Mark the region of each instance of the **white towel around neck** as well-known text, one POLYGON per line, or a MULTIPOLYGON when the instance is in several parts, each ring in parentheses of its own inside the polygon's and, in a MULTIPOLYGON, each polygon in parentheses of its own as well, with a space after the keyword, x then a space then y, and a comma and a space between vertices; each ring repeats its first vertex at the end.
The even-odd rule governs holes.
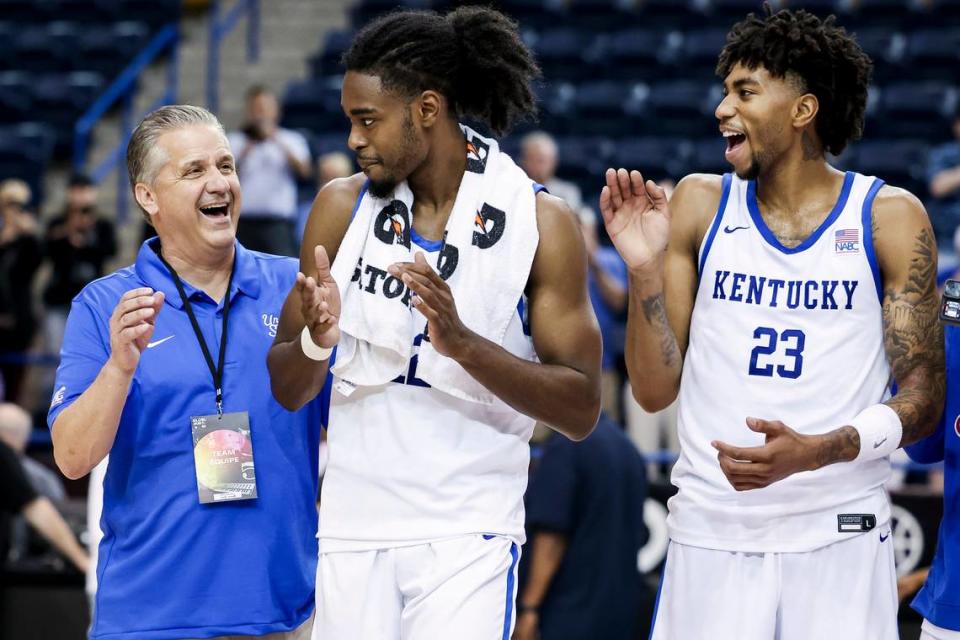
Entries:
MULTIPOLYGON (((499 151, 498 143, 461 125, 467 141, 467 167, 446 226, 438 267, 452 291, 460 319, 467 328, 502 347, 508 327, 526 286, 538 242, 534 182, 505 154, 499 151)), ((408 305, 410 293, 402 282, 386 273, 391 264, 413 260, 415 247, 411 245, 413 195, 405 181, 385 198, 376 198, 364 186, 356 210, 332 266, 332 274, 340 288, 342 304, 340 320, 341 338, 332 374, 357 386, 383 385, 406 373, 413 346, 416 310, 408 305)), ((452 359, 439 354, 426 339, 420 346, 418 376, 436 389, 462 399, 487 404, 495 402, 496 398, 452 359)))

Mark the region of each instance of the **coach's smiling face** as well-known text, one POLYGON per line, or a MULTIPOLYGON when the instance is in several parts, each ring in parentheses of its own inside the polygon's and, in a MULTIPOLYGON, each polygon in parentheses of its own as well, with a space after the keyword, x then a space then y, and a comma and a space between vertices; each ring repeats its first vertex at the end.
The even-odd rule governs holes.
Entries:
POLYGON ((212 251, 229 251, 233 246, 241 203, 240 188, 233 157, 226 138, 216 127, 205 125, 190 125, 167 131, 158 138, 156 148, 150 151, 149 162, 155 163, 152 173, 155 177, 147 184, 141 183, 136 186, 137 201, 149 215, 166 248, 197 259, 212 251))
POLYGON ((407 178, 426 159, 427 147, 422 130, 422 115, 419 108, 422 97, 410 99, 382 86, 379 76, 350 71, 344 75, 341 97, 341 105, 351 124, 348 146, 355 152, 358 165, 370 181, 369 189, 374 196, 383 197, 392 192, 395 186, 407 178))
MULTIPOLYGON (((751 69, 738 62, 724 80, 724 97, 714 112, 719 122, 720 134, 728 141, 725 156, 740 179, 755 179, 762 173, 769 171, 779 158, 794 145, 801 144, 801 137, 811 124, 818 106, 816 98, 804 90, 802 80, 788 73, 786 79, 772 76, 763 66, 751 69)), ((822 155, 818 141, 815 152, 822 155)))

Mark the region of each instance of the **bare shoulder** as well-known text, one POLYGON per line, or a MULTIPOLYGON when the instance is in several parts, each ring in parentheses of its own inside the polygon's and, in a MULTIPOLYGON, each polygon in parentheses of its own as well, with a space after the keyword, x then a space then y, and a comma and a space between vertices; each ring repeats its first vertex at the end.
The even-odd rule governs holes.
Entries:
POLYGON ((333 179, 321 188, 314 200, 305 229, 301 250, 301 268, 309 268, 313 263, 313 247, 319 244, 324 246, 331 261, 335 259, 336 253, 350 223, 355 204, 367 179, 361 172, 350 177, 333 179))
POLYGON ((880 226, 880 231, 886 230, 894 232, 890 227, 902 224, 928 224, 929 220, 925 209, 921 201, 909 191, 899 187, 884 185, 877 193, 873 205, 873 219, 875 226, 880 226))
POLYGON ((536 216, 539 240, 531 269, 530 282, 534 286, 564 278, 582 267, 583 273, 586 274, 586 254, 577 216, 565 201, 557 197, 542 191, 536 195, 536 216))
POLYGON ((538 229, 541 235, 569 227, 571 229, 578 231, 578 218, 566 201, 541 190, 536 196, 536 212, 538 229))
POLYGON ((878 262, 885 276, 893 276, 921 266, 925 269, 934 269, 937 261, 937 251, 936 242, 926 210, 920 200, 910 192, 899 187, 885 186, 878 191, 872 206, 872 234, 878 262))
POLYGON ((330 181, 321 188, 316 197, 311 212, 311 217, 318 213, 333 216, 341 216, 345 214, 349 217, 366 180, 365 176, 361 172, 345 178, 337 178, 330 181))
POLYGON ((723 176, 714 174, 689 174, 678 183, 670 200, 670 206, 673 231, 672 235, 696 252, 719 207, 723 189, 723 176))

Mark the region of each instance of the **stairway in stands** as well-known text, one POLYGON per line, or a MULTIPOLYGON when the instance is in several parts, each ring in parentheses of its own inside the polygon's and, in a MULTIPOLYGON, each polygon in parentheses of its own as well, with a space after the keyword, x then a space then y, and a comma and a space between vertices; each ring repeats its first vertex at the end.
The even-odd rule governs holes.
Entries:
MULTIPOLYGON (((239 126, 243 118, 245 90, 252 84, 267 84, 281 96, 289 81, 308 76, 308 59, 331 29, 343 28, 347 23, 350 0, 261 0, 260 60, 249 66, 246 60, 246 22, 242 19, 222 44, 220 76, 220 107, 218 115, 228 130, 239 126)), ((209 14, 185 12, 181 25, 178 100, 182 102, 206 106, 206 73, 209 26, 209 14)), ((141 232, 139 212, 131 201, 127 224, 120 229, 121 252, 116 261, 117 265, 129 264, 135 255, 141 232)), ((111 117, 103 120, 97 128, 90 156, 92 167, 113 149, 119 139, 119 118, 111 117)), ((145 74, 136 113, 140 114, 163 92, 166 66, 160 63, 145 74)), ((116 172, 104 181, 100 202, 101 210, 110 216, 116 210, 117 180, 123 174, 116 172)), ((48 200, 58 206, 68 172, 60 169, 47 178, 48 200)), ((228 0, 222 4, 221 12, 226 13, 234 4, 228 0)))

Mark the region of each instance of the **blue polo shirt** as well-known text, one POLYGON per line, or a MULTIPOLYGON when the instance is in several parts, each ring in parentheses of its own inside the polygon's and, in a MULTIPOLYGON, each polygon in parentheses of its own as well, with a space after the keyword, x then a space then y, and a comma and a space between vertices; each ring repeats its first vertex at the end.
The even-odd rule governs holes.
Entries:
POLYGON ((934 558, 927 581, 910 605, 932 623, 941 628, 960 631, 960 507, 960 430, 960 327, 945 326, 946 382, 946 400, 943 415, 934 434, 906 448, 908 455, 916 462, 925 463, 944 462, 944 509, 934 558))
MULTIPOLYGON (((293 630, 308 619, 313 609, 316 560, 318 450, 321 424, 319 399, 294 414, 285 410, 272 398, 266 359, 285 297, 294 283, 298 263, 292 259, 252 252, 237 244, 223 385, 223 412, 249 411, 258 496, 255 500, 200 505, 195 473, 190 417, 217 413, 212 377, 173 281, 152 247, 155 237, 142 245, 135 264, 88 284, 74 300, 67 322, 48 425, 89 387, 110 355, 109 319, 120 297, 127 291, 146 285, 166 295, 149 348, 144 350, 124 407, 106 473, 97 576, 99 584, 91 633, 93 639, 159 640, 237 635, 258 635, 293 630)), ((219 353, 223 306, 185 281, 185 289, 215 362, 219 353)))

